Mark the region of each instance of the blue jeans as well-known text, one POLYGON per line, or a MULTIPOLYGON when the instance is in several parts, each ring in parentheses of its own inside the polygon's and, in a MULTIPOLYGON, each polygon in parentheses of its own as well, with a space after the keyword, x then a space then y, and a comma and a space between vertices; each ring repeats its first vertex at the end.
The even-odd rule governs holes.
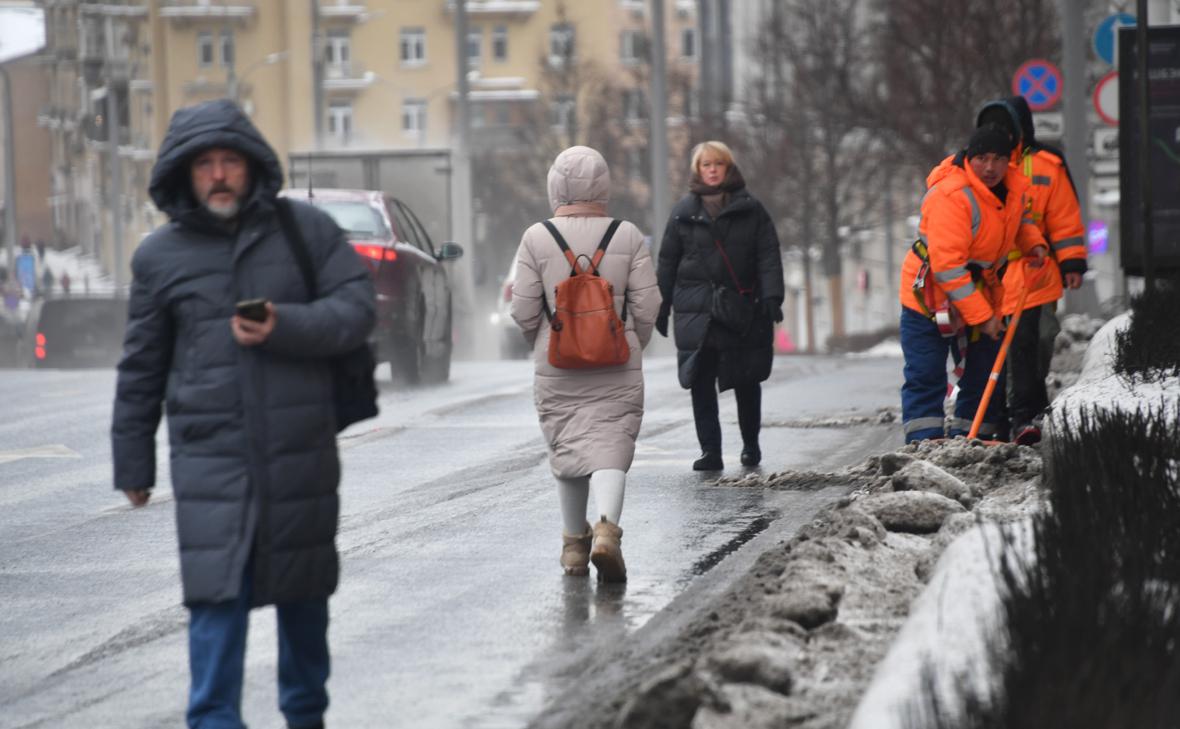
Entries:
MULTIPOLYGON (((964 372, 958 383, 959 391, 949 429, 944 429, 944 403, 947 393, 947 358, 955 344, 955 339, 942 337, 935 322, 907 307, 903 307, 900 324, 901 343, 905 359, 904 374, 905 381, 902 388, 902 416, 906 442, 949 436, 966 435, 969 431, 1000 347, 1000 342, 980 333, 977 339, 968 342, 964 372)), ((1007 428, 1003 418, 1004 384, 1002 373, 986 410, 979 434, 983 438, 1007 439, 1007 428)))
MULTIPOLYGON (((186 714, 189 729, 245 729, 240 710, 251 593, 252 559, 243 571, 242 587, 237 599, 216 603, 190 604, 189 639, 191 683, 189 704, 186 714)), ((328 617, 327 598, 277 605, 279 705, 288 725, 297 729, 319 726, 328 705, 326 682, 331 670, 327 639, 328 617)))

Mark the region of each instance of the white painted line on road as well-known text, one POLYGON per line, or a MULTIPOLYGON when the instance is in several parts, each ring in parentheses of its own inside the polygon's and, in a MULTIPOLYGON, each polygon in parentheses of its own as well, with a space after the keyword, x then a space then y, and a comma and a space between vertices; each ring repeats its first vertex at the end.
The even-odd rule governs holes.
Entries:
POLYGON ((4 451, 0 451, 0 464, 34 458, 82 458, 81 454, 63 445, 57 444, 32 448, 4 451))

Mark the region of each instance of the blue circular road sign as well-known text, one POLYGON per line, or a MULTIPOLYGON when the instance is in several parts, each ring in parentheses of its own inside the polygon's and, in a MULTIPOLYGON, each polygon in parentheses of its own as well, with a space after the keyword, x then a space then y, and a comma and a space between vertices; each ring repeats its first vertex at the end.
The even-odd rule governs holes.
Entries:
POLYGON ((1025 97, 1032 111, 1045 111, 1051 109, 1061 97, 1063 88, 1061 72, 1055 65, 1045 59, 1032 59, 1021 65, 1014 74, 1012 80, 1012 93, 1025 97))
POLYGON ((1093 37, 1093 47, 1096 55, 1108 64, 1113 65, 1115 60, 1117 29, 1124 26, 1133 26, 1137 23, 1135 16, 1125 13, 1118 13, 1107 16, 1098 26, 1093 37))

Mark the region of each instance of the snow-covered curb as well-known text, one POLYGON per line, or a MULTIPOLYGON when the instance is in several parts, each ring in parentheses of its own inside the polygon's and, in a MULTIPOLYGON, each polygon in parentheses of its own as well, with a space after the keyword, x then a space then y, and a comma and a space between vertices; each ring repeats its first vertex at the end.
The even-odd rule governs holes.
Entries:
MULTIPOLYGON (((1003 538, 998 525, 975 526, 957 538, 943 553, 926 588, 915 602, 905 624, 884 659, 879 664, 850 724, 850 729, 904 729, 922 705, 921 696, 933 686, 944 709, 953 711, 964 688, 959 681, 966 676, 979 684, 979 695, 987 695, 989 680, 985 647, 996 640, 991 634, 998 622, 1000 599, 993 567, 1003 538)), ((1105 324, 1091 340, 1078 381, 1058 396, 1046 421, 1051 438, 1053 423, 1075 422, 1081 412, 1100 410, 1174 411, 1180 385, 1174 377, 1161 383, 1139 383, 1132 385, 1112 371, 1116 334, 1129 324, 1129 315, 1122 315, 1105 324)), ((1023 551, 1031 551, 1029 521, 1005 525, 1023 551)))
POLYGON ((1176 406, 1180 399, 1175 396, 1180 392, 1180 379, 1173 377, 1156 382, 1132 382, 1116 374, 1112 369, 1116 335, 1130 324, 1130 314, 1123 314, 1111 320, 1096 333, 1086 354, 1081 372, 1076 383, 1060 394, 1053 404, 1048 426, 1065 423, 1077 426, 1083 413, 1101 410, 1134 412, 1137 408, 1147 412, 1163 411, 1174 420, 1180 417, 1176 406))
POLYGON ((1025 552, 1030 548, 1031 522, 1027 520, 1004 525, 988 524, 968 530, 947 547, 926 587, 913 605, 910 614, 886 656, 877 666, 872 682, 862 698, 848 729, 903 729, 910 725, 906 718, 921 707, 921 695, 932 688, 937 692, 940 705, 949 711, 955 707, 963 689, 974 689, 980 696, 988 693, 986 652, 993 626, 998 622, 1000 603, 993 572, 1005 543, 1005 534, 1025 552), (972 680, 975 686, 963 686, 962 679, 972 680))

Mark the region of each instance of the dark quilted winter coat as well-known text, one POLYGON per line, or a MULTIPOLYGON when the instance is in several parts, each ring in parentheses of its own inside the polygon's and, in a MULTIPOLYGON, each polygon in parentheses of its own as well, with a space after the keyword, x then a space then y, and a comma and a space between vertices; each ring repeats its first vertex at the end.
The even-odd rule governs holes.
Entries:
POLYGON ((737 290, 737 286, 714 242, 718 240, 728 256, 738 280, 745 289, 752 287, 757 301, 773 298, 782 303, 784 291, 780 245, 772 220, 762 204, 742 188, 733 193, 729 202, 714 221, 710 219, 699 196, 692 193, 681 199, 673 209, 659 251, 657 276, 663 301, 672 303, 674 336, 679 356, 681 384, 687 388, 692 384, 692 354, 703 347, 720 350, 718 384, 722 391, 739 384, 764 381, 769 377, 773 358, 773 322, 759 307, 752 326, 743 336, 711 323, 710 310, 715 283, 737 290))
POLYGON ((275 216, 274 201, 282 180, 280 161, 248 119, 229 101, 218 101, 180 110, 173 118, 153 171, 149 193, 171 221, 145 238, 133 256, 129 318, 118 376, 112 431, 115 487, 126 490, 152 488, 156 473, 154 435, 163 409, 167 416, 184 598, 186 604, 233 599, 239 594, 243 570, 253 548, 253 603, 257 605, 328 596, 338 584, 338 558, 334 543, 337 525, 339 467, 328 358, 363 344, 374 324, 374 294, 369 274, 331 218, 307 205, 296 205, 294 213, 317 271, 318 300, 312 301, 275 216), (189 162, 197 151, 212 147, 236 148, 250 159, 253 185, 236 230, 228 230, 194 201, 189 184, 189 162), (276 304, 277 322, 271 337, 260 347, 240 347, 232 337, 230 323, 236 301, 264 296, 276 304))

